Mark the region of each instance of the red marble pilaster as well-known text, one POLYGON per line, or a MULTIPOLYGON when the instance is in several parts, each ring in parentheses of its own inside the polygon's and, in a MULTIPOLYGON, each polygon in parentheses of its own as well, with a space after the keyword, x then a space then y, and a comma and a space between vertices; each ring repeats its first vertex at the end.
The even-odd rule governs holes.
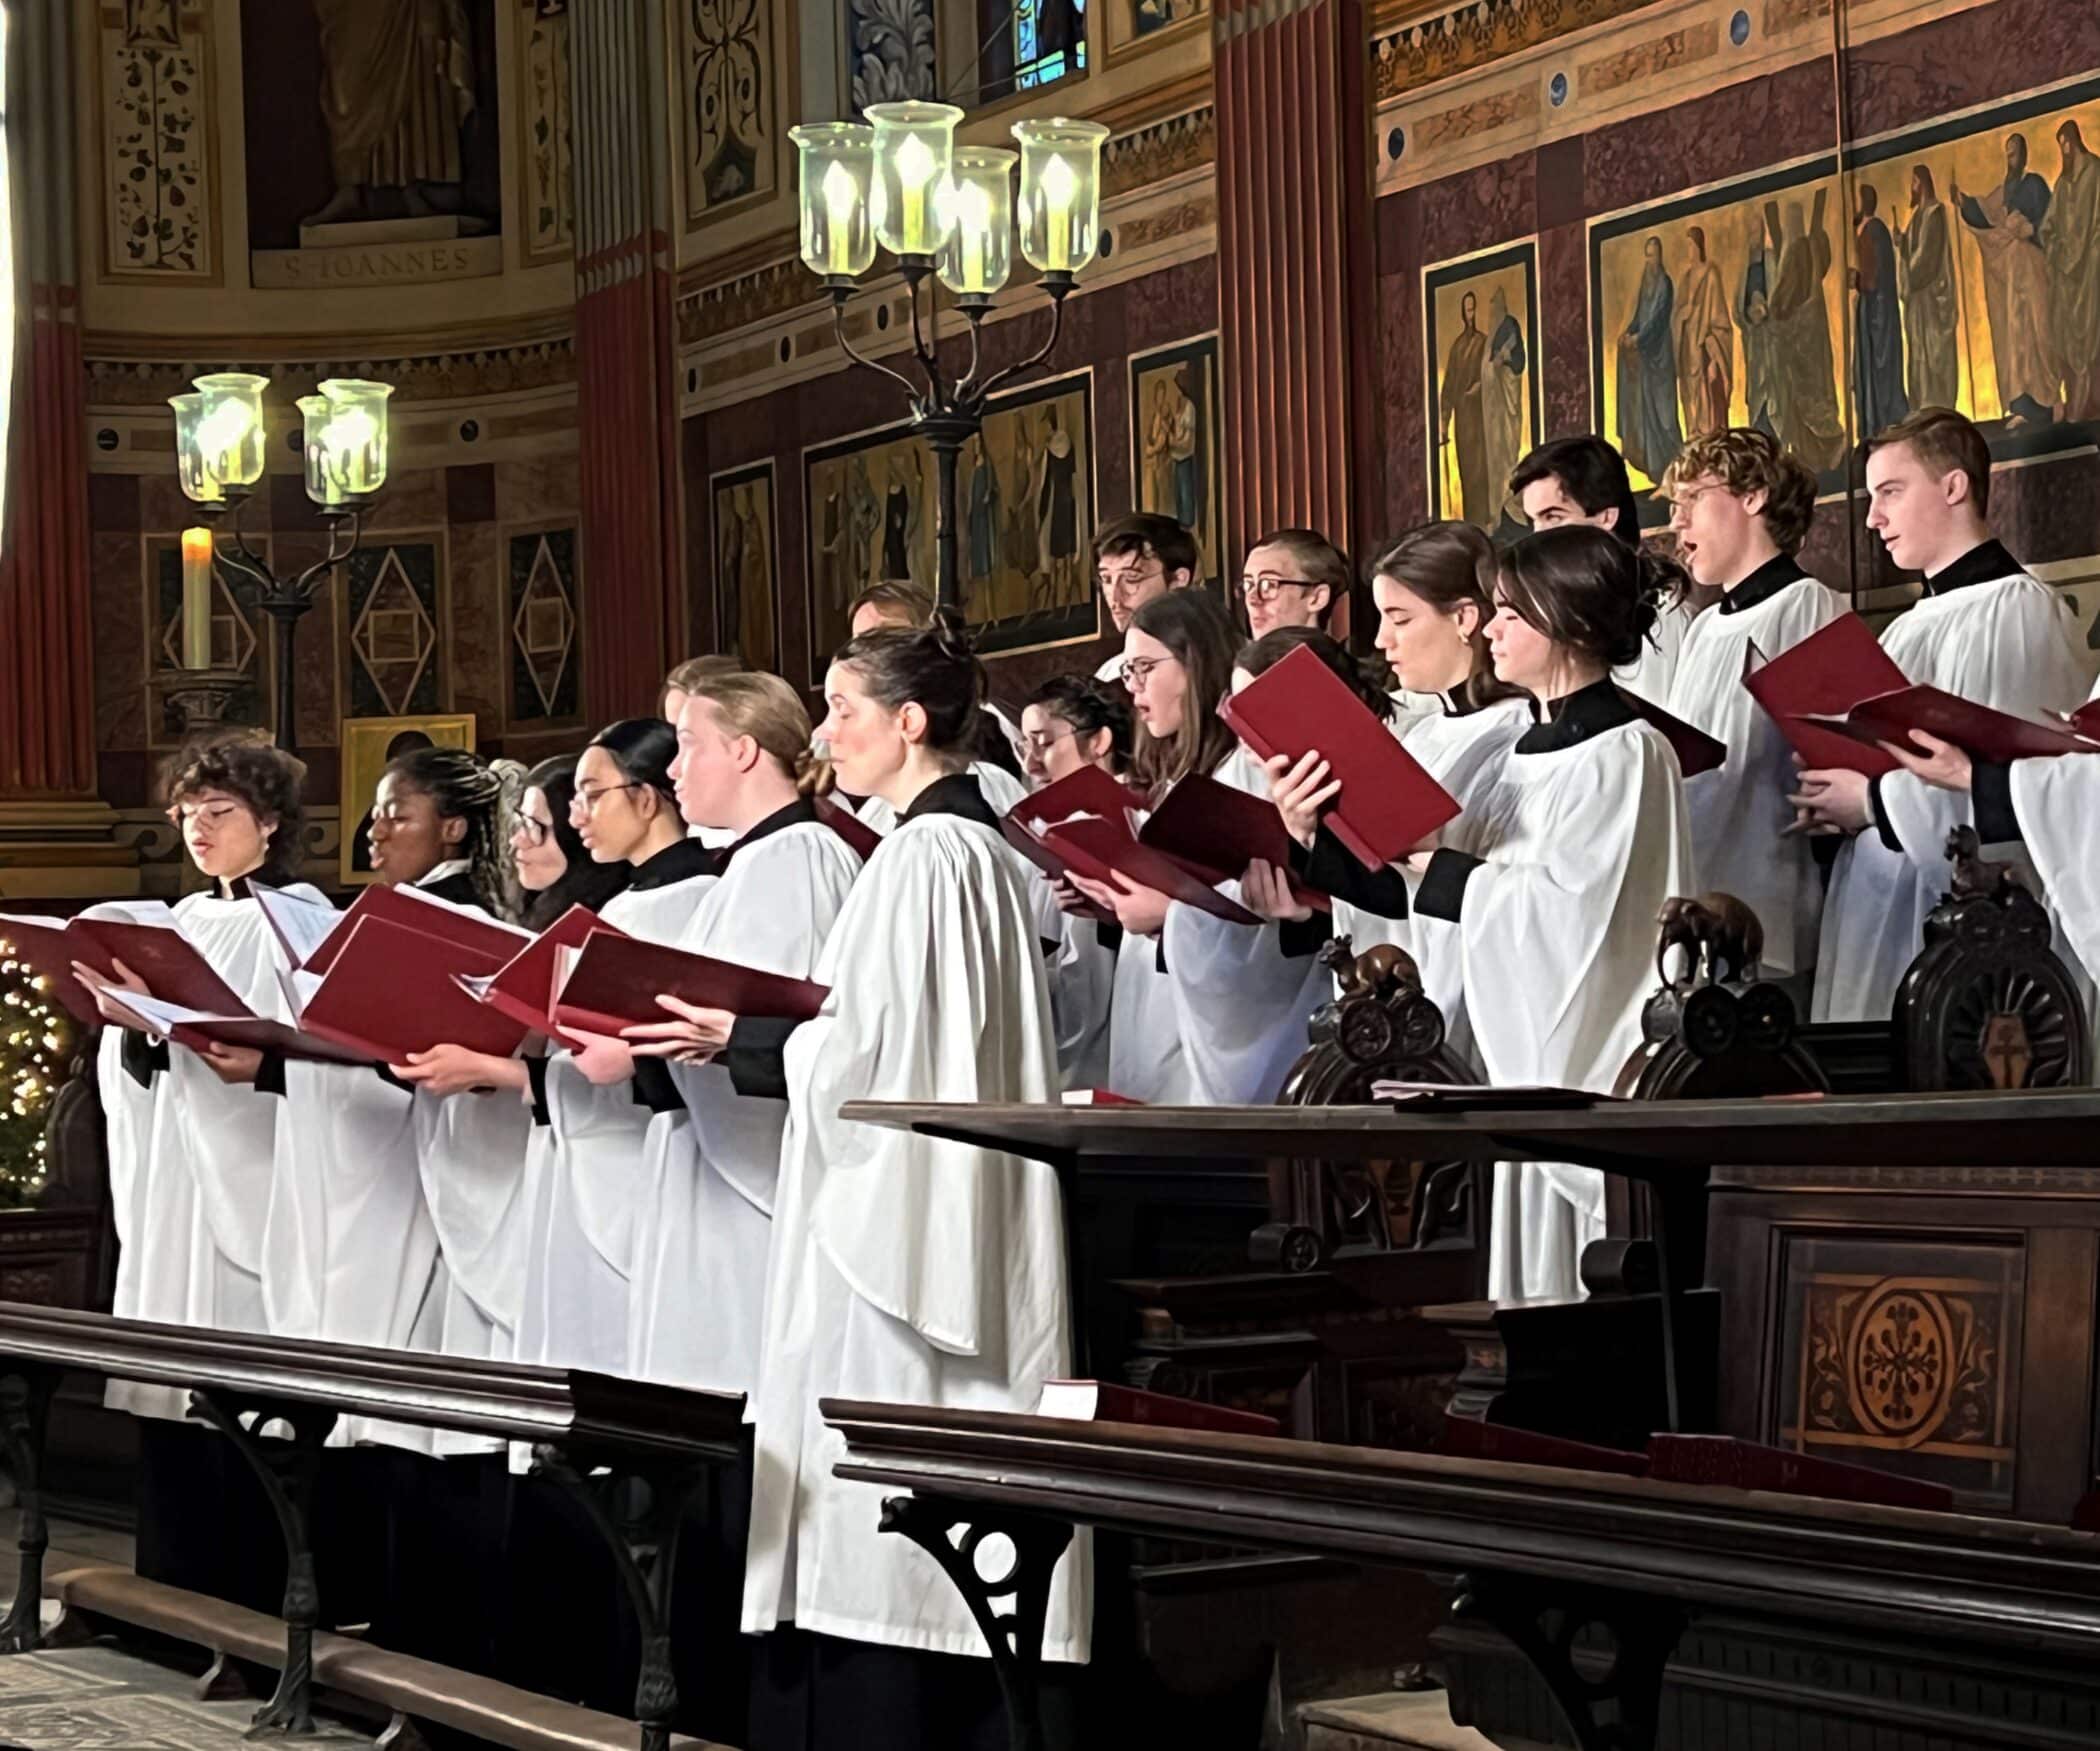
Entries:
POLYGON ((1221 0, 1215 22, 1226 537, 1231 554, 1269 527, 1305 524, 1355 548, 1366 538, 1365 519, 1379 516, 1376 311, 1368 173, 1364 14, 1356 0, 1221 0))

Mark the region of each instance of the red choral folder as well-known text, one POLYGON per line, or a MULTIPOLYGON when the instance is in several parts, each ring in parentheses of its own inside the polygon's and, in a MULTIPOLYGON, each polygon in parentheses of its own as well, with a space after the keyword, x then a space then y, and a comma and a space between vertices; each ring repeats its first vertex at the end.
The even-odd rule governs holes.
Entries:
MULTIPOLYGON (((1095 858, 1070 855, 1075 848, 1052 849, 1045 837, 1047 828, 1076 816, 1089 816, 1123 824, 1127 834, 1129 810, 1143 806, 1143 798, 1099 768, 1089 765, 1048 785, 1014 805, 1001 822, 1007 840, 1038 869, 1055 881, 1076 873, 1094 881, 1107 880, 1108 867, 1095 858)), ((1103 922, 1114 922, 1112 912, 1089 904, 1081 915, 1103 922)))
POLYGON ((1719 768, 1725 763, 1727 750, 1725 743, 1668 712, 1651 701, 1621 686, 1616 689, 1624 701, 1637 715, 1657 729, 1670 743, 1679 760, 1682 777, 1688 779, 1719 768))
MULTIPOLYGON (((1137 834, 1141 843, 1165 853, 1211 883, 1237 879, 1258 859, 1290 875, 1292 843, 1274 803, 1202 774, 1192 773, 1173 783, 1137 834)), ((1330 909, 1327 896, 1293 878, 1292 892, 1319 911, 1330 909)))
POLYGON ((836 834, 865 862, 881 843, 882 835, 839 803, 826 797, 814 799, 818 819, 836 834))
POLYGON ((614 933, 602 932, 589 936, 554 1001, 553 1018, 560 1028, 617 1036, 625 1027, 673 1019, 654 1001, 660 992, 692 1005, 725 1010, 737 1015, 805 1020, 815 1018, 828 994, 828 987, 614 933))
POLYGON ((1057 823, 1042 834, 1048 848, 1076 871, 1095 879, 1093 869, 1100 866, 1118 872, 1137 885, 1147 887, 1231 923, 1254 926, 1263 920, 1217 891, 1210 882, 1175 859, 1132 836, 1125 819, 1112 820, 1086 816, 1057 823))
POLYGON ((1342 786, 1325 824, 1364 866, 1375 871, 1405 855, 1460 812, 1460 805, 1406 750, 1369 708, 1307 647, 1291 653, 1243 689, 1220 702, 1219 712, 1245 745, 1264 761, 1281 755, 1295 761, 1316 748, 1342 786))
POLYGON ((111 954, 91 936, 88 919, 0 914, 0 939, 36 974, 48 980, 50 992, 82 1027, 94 1028, 104 1024, 92 991, 70 971, 74 960, 91 966, 106 976, 112 974, 111 954))
POLYGON ((1858 743, 1867 744, 1883 760, 1879 744, 1909 745, 1924 753, 1921 745, 1908 742, 1909 732, 1921 729, 1987 762, 2000 765, 2020 758, 2045 758, 2074 753, 2100 754, 2100 742, 2076 731, 2033 722, 1956 696, 1934 687, 1917 685, 1862 700, 1842 714, 1810 714, 1802 721, 1858 743))
MULTIPOLYGON (((210 966, 201 952, 177 928, 114 920, 78 920, 84 935, 114 961, 120 961, 139 976, 153 996, 186 1009, 221 1015, 246 1015, 250 1009, 210 966)), ((109 970, 92 956, 75 956, 102 971, 109 970)))
POLYGON ((159 1033, 190 1050, 201 1052, 207 1045, 216 1044, 273 1051, 287 1058, 324 1062, 368 1064, 380 1061, 374 1054, 313 1035, 283 1023, 251 1015, 199 1015, 163 1026, 164 1017, 134 1010, 119 993, 112 998, 113 1006, 131 1016, 132 1021, 149 1033, 159 1033))
POLYGON ((319 986, 307 1000, 299 1017, 299 1030, 353 1049, 381 1062, 400 1063, 410 1053, 448 1042, 499 1057, 514 1054, 529 1028, 475 999, 458 985, 457 977, 493 974, 501 963, 487 952, 413 930, 386 918, 369 915, 355 922, 319 986))
POLYGON ((1043 1384, 1035 1415, 1061 1420, 1092 1421, 1279 1438, 1284 1432, 1279 1420, 1263 1414, 1226 1408, 1200 1401, 1091 1380, 1049 1380, 1043 1384))
POLYGON ((1847 613, 1788 650, 1745 673, 1744 685, 1810 770, 1849 769, 1873 778, 1898 769, 1896 762, 1877 747, 1864 747, 1855 739, 1811 720, 1819 715, 1843 714, 1865 699, 1905 689, 1908 681, 1858 614, 1847 613))
POLYGON ((475 952, 497 968, 532 941, 530 933, 477 914, 412 896, 412 892, 379 883, 366 888, 343 916, 343 921, 303 964, 305 971, 326 975, 346 946, 356 925, 366 919, 382 920, 475 952))
POLYGON ((1655 1434, 1648 1440, 1648 1476, 1658 1481, 1755 1490, 1865 1504, 1951 1512, 1955 1504, 1950 1487, 1863 1466, 1721 1436, 1655 1434))
POLYGON ((520 1025, 544 1033, 550 1031, 555 978, 562 948, 581 949, 594 934, 625 935, 582 904, 576 904, 522 949, 502 964, 486 987, 469 995, 520 1025))

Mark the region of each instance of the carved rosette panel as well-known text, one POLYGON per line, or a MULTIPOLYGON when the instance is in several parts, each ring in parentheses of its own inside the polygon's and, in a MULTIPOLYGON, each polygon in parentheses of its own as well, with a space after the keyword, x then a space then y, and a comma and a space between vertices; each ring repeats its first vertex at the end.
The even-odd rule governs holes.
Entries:
POLYGON ((566 0, 521 0, 518 40, 521 75, 520 167, 524 213, 523 257, 529 264, 558 260, 572 252, 574 236, 573 129, 570 14, 566 0))
POLYGON ((682 101, 685 146, 684 187, 688 226, 705 223, 751 197, 767 194, 776 187, 776 107, 771 0, 682 0, 682 101))
POLYGON ((208 0, 123 0, 121 5, 100 8, 98 49, 103 171, 104 268, 109 275, 215 281, 218 273, 209 153, 208 77, 210 20, 208 0))
POLYGON ((1786 1341, 1775 1427, 1780 1445, 1945 1484, 1976 1506, 2009 1507, 2014 1483, 2015 1405, 2024 1267, 2017 1247, 1958 1246, 1809 1239, 1795 1238, 1787 1248, 1786 1341))

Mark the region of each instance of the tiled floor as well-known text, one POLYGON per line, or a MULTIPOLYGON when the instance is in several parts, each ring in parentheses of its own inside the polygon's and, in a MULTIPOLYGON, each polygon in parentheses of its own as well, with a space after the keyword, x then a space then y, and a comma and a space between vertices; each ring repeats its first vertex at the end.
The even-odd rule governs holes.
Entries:
MULTIPOLYGON (((258 1703, 252 1700, 197 1702, 191 1675, 107 1644, 0 1659, 0 1751, 237 1751, 258 1703)), ((130 1563, 133 1548, 129 1536, 54 1520, 47 1566, 50 1573, 93 1561, 130 1563)), ((0 1513, 0 1598, 12 1597, 16 1568, 16 1514, 0 1513)), ((350 1747, 369 1745, 370 1736, 332 1724, 299 1745, 350 1747)))

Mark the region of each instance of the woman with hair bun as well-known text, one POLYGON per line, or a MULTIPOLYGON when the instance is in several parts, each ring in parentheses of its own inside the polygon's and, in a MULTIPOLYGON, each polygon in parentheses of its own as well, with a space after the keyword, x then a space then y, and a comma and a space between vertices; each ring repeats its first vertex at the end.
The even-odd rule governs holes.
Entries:
MULTIPOLYGON (((1400 536, 1372 567, 1372 596, 1378 615, 1374 644, 1400 690, 1427 703, 1428 709, 1404 716, 1393 731, 1411 754, 1466 809, 1497 780, 1509 752, 1531 722, 1531 696, 1496 678, 1487 636, 1498 572, 1498 560, 1489 537, 1468 523, 1444 521, 1421 525, 1400 536)), ((1333 897, 1333 929, 1359 953, 1382 942, 1405 947, 1415 957, 1427 993, 1443 1013, 1447 1045, 1470 1061, 1473 1049, 1463 996, 1461 957, 1448 925, 1412 913, 1404 871, 1396 866, 1368 872, 1324 822, 1323 813, 1341 795, 1317 749, 1294 763, 1280 757, 1268 763, 1271 793, 1303 855, 1302 871, 1311 885, 1333 897)), ((1447 842, 1463 845, 1468 820, 1464 814, 1447 829, 1447 842)))
MULTIPOLYGON (((419 1166, 424 1138, 413 1088, 392 1074, 263 1054, 255 1078, 259 1091, 285 1097, 277 1124, 274 1175, 266 1226, 264 1289, 272 1333, 375 1347, 437 1348, 444 1295, 437 1291, 438 1239, 419 1166)), ((515 885, 503 845, 505 778, 486 760, 466 749, 430 747, 396 756, 379 779, 371 812, 372 865, 380 883, 426 896, 431 903, 507 920, 516 914, 515 885)), ((422 1432, 359 1426, 355 1433, 428 1446, 422 1432)))
MULTIPOLYGON (((1091 765, 1119 780, 1128 773, 1133 723, 1127 698, 1082 673, 1054 677, 1040 685, 1026 702, 1022 719, 1022 760, 1032 788, 1039 789, 1091 765)), ((1109 1086, 1112 1002, 1120 929, 1087 916, 1062 912, 1057 920, 1059 946, 1048 971, 1061 1081, 1066 1090, 1109 1086)), ((1055 899, 1055 889, 1038 873, 1036 885, 1055 899)))
MULTIPOLYGON (((628 1363, 629 1286, 638 1242, 637 1213, 642 1200, 642 1150, 650 1114, 627 1085, 599 1086, 572 1052, 559 1048, 525 1062, 535 1126, 526 1172, 529 1207, 525 1280, 515 1346, 517 1360, 621 1373, 628 1363)), ((577 762, 570 819, 588 856, 600 863, 629 865, 632 879, 599 912, 604 921, 631 936, 671 944, 679 940, 721 869, 720 855, 687 836, 670 770, 678 751, 677 731, 661 718, 615 722, 594 737, 577 762)))
MULTIPOLYGON (((968 768, 981 702, 982 671, 963 640, 942 627, 870 631, 843 646, 826 676, 824 734, 841 786, 881 800, 898 818, 841 909, 813 976, 831 990, 817 1019, 789 1031, 735 1023, 722 1057, 740 1094, 785 1096, 788 1114, 775 1193, 764 1341, 750 1409, 756 1467, 742 1628, 761 1635, 750 1744, 849 1744, 871 1751, 972 1743, 999 1714, 997 1685, 973 1619, 931 1559, 910 1542, 879 1532, 879 1489, 834 1476, 844 1445, 817 1408, 826 1396, 1024 1411, 1071 1360, 1060 1192, 1052 1169, 979 1148, 841 1120, 842 1105, 861 1099, 1050 1103, 1057 1090, 1053 1035, 1029 875, 968 768)), ((1044 1654, 1054 1662, 1087 1655, 1089 1550, 1081 1539, 1059 1566, 1051 1588, 1044 1654)))
MULTIPOLYGON (((1503 1085, 1546 1084, 1608 1092, 1640 1039, 1640 1011, 1653 986, 1655 921, 1665 899, 1696 891, 1682 776, 1667 738, 1631 710, 1610 675, 1636 654, 1655 612, 1656 583, 1635 551, 1598 529, 1571 527, 1528 535, 1504 556, 1488 633, 1497 678, 1527 691, 1538 719, 1516 743, 1494 785, 1468 804, 1462 850, 1449 843, 1410 856, 1416 912, 1455 925, 1474 1040, 1487 1081, 1503 1085)), ((1488 1292, 1495 1298, 1574 1296, 1582 1247, 1604 1233, 1602 1172, 1569 1165, 1501 1164, 1496 1171, 1488 1292)))

